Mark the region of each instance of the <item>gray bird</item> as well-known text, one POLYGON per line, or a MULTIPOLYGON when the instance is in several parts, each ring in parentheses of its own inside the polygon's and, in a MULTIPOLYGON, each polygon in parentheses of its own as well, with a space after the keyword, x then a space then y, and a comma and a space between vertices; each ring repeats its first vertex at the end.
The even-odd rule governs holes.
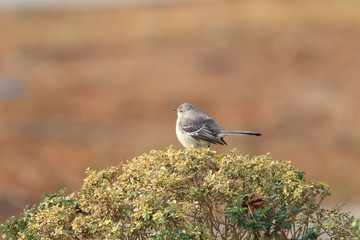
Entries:
POLYGON ((224 129, 217 125, 215 121, 207 115, 201 112, 196 108, 192 105, 188 103, 185 103, 176 108, 171 109, 177 112, 178 117, 176 123, 176 133, 177 137, 180 142, 185 148, 189 148, 191 146, 198 148, 208 148, 210 144, 214 144, 227 145, 223 137, 227 135, 248 135, 261 136, 261 133, 245 131, 241 131, 231 130, 224 129))

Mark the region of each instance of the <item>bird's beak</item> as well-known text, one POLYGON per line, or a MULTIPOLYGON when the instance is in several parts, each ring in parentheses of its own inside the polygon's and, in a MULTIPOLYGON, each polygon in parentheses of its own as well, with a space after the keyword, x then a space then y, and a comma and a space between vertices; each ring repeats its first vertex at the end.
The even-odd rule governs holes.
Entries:
POLYGON ((177 108, 172 108, 173 111, 177 111, 177 108))

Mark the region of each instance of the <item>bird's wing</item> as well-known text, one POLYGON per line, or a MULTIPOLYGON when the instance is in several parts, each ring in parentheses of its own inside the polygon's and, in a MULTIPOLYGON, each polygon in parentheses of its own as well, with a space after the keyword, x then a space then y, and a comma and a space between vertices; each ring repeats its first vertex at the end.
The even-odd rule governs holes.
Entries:
POLYGON ((185 119, 184 121, 180 121, 179 124, 180 129, 192 137, 197 140, 203 140, 209 142, 213 144, 219 144, 223 145, 227 143, 221 138, 217 137, 219 127, 216 124, 212 119, 207 119, 200 121, 196 121, 189 119, 185 119))

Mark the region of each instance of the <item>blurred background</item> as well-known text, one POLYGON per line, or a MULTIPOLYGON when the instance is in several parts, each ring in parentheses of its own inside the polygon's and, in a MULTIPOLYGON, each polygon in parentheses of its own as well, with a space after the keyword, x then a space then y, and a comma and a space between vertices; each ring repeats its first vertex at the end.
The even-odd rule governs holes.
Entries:
POLYGON ((270 153, 274 159, 292 161, 293 165, 305 172, 308 181, 316 180, 329 183, 334 192, 325 204, 346 203, 345 208, 360 218, 360 110, 360 1, 278 1, 274 2, 222 0, 214 1, 148 1, 133 3, 78 1, 60 1, 65 5, 51 5, 52 1, 24 1, 1 1, 0 22, 0 223, 12 215, 18 215, 25 206, 37 203, 45 193, 53 193, 66 186, 70 192, 80 189, 86 168, 100 170, 154 149, 165 150, 170 144, 176 149, 182 148, 175 135, 176 113, 169 109, 188 101, 218 121, 225 128, 263 132, 263 137, 230 136, 226 138, 229 145, 211 147, 220 153, 236 148, 243 154, 258 155, 270 153))

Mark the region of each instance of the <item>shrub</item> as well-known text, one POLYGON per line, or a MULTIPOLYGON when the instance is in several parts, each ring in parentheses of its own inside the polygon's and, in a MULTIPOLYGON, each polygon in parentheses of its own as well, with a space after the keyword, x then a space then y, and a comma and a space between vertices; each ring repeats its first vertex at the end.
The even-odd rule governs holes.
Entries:
POLYGON ((218 154, 208 149, 189 149, 177 152, 170 147, 167 151, 155 151, 136 157, 120 167, 112 167, 98 172, 87 169, 87 176, 80 191, 67 195, 64 190, 52 195, 46 195, 38 205, 24 210, 20 218, 11 217, 1 226, 4 239, 180 239, 298 239, 307 240, 323 238, 340 239, 356 239, 360 236, 352 227, 354 220, 348 213, 341 213, 340 208, 326 209, 321 207, 322 200, 330 194, 328 185, 318 182, 304 184, 304 173, 291 166, 289 162, 272 160, 268 155, 252 157, 239 155, 235 150, 227 154, 218 154))

